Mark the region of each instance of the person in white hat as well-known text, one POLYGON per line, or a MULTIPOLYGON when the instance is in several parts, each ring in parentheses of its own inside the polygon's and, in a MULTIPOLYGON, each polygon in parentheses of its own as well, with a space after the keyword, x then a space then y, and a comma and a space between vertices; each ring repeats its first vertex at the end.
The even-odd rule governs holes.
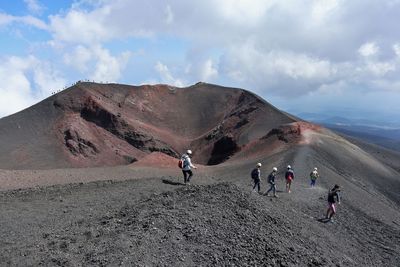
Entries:
POLYGON ((312 189, 315 186, 317 178, 319 178, 319 174, 317 170, 319 170, 315 167, 313 171, 310 173, 311 185, 312 189))
POLYGON ((192 151, 190 149, 186 151, 186 154, 183 154, 181 158, 182 162, 182 172, 184 177, 184 181, 185 185, 190 185, 190 181, 193 176, 193 173, 191 169, 197 169, 197 167, 192 164, 191 161, 190 156, 192 155, 192 151))
POLYGON ((273 191, 273 196, 275 197, 279 197, 276 194, 276 190, 275 179, 277 171, 277 169, 275 166, 272 171, 269 175, 268 178, 268 182, 270 185, 270 186, 269 190, 265 192, 265 195, 268 196, 269 192, 272 191, 273 191))
POLYGON ((257 186, 258 193, 260 193, 261 174, 261 173, 260 169, 262 165, 261 163, 257 163, 256 166, 256 168, 252 170, 251 174, 251 178, 252 178, 254 183, 253 188, 253 192, 255 192, 257 186))

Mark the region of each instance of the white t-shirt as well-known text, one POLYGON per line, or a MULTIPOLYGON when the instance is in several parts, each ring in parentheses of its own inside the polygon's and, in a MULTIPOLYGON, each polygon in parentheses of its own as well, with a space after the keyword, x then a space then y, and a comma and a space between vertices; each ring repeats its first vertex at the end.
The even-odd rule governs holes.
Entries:
POLYGON ((190 157, 186 154, 185 153, 182 157, 183 161, 183 166, 182 170, 187 170, 185 171, 191 170, 191 168, 195 167, 192 165, 190 157))

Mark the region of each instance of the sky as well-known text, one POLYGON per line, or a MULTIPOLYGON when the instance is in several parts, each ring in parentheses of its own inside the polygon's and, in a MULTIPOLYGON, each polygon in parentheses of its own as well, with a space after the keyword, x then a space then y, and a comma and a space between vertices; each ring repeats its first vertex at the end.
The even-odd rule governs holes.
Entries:
POLYGON ((183 0, 77 0, 73 1, 59 0, 0 0, 0 117, 10 115, 44 99, 54 92, 69 86, 78 80, 89 80, 99 82, 113 82, 136 85, 161 83, 183 87, 191 85, 199 81, 246 89, 256 93, 277 107, 294 114, 315 113, 331 116, 338 116, 400 122, 400 18, 400 0, 195 0, 191 1, 183 0))

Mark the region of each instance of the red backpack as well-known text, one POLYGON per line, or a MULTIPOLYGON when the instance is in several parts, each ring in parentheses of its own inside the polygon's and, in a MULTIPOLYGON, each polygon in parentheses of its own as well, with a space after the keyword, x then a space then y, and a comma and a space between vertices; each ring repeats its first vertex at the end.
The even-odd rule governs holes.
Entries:
POLYGON ((293 178, 293 173, 291 171, 287 171, 286 174, 286 179, 289 180, 293 180, 294 176, 293 178))
POLYGON ((184 162, 181 158, 178 162, 178 166, 181 170, 183 167, 183 162, 184 162))
POLYGON ((178 162, 178 166, 181 170, 182 169, 188 164, 187 160, 187 156, 182 156, 178 162))

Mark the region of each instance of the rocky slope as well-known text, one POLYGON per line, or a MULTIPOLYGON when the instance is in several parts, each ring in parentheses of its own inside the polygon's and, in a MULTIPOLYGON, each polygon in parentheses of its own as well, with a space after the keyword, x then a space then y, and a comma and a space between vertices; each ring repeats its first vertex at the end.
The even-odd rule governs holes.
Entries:
POLYGON ((399 262, 400 238, 399 225, 383 223, 367 215, 344 199, 334 223, 319 222, 325 210, 325 193, 317 189, 309 193, 307 202, 292 201, 304 194, 304 189, 298 188, 292 195, 280 193, 280 199, 270 198, 252 193, 247 189, 231 183, 221 183, 180 188, 154 179, 148 181, 106 182, 50 188, 43 190, 11 192, 0 194, 1 201, 9 204, 1 211, 2 235, 0 257, 2 263, 15 266, 39 265, 48 266, 214 266, 218 265, 241 266, 394 266, 399 262), (18 219, 13 225, 7 221, 18 219), (148 190, 153 190, 154 194, 147 195, 148 190), (13 212, 18 207, 21 212, 13 212), (10 215, 3 217, 5 211, 10 215), (46 210, 40 207, 46 205, 46 210))
POLYGON ((101 84, 81 82, 23 111, 0 120, 0 148, 3 152, 0 156, 0 169, 43 169, 75 167, 113 166, 133 163, 152 152, 161 152, 176 158, 189 147, 196 152, 194 158, 197 162, 208 165, 214 165, 223 162, 236 153, 244 146, 268 133, 271 129, 285 123, 294 122, 293 118, 281 112, 257 96, 244 90, 200 83, 187 88, 178 88, 165 85, 145 86, 133 86, 114 84, 101 84))

